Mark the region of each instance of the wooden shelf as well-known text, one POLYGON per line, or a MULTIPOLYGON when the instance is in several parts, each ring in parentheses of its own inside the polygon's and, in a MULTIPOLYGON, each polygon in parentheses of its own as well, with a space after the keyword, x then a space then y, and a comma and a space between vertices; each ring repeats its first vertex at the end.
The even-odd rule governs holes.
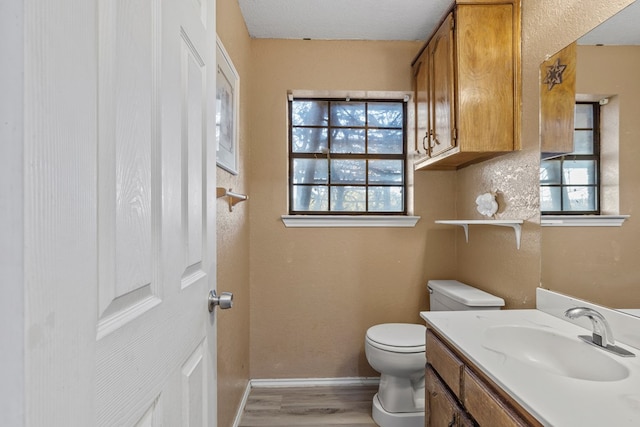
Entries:
POLYGON ((515 234, 517 249, 520 249, 521 233, 521 227, 524 221, 522 220, 437 220, 434 222, 438 224, 455 225, 460 226, 464 229, 466 242, 468 243, 469 237, 468 225, 488 225, 505 227, 509 227, 513 229, 515 234))

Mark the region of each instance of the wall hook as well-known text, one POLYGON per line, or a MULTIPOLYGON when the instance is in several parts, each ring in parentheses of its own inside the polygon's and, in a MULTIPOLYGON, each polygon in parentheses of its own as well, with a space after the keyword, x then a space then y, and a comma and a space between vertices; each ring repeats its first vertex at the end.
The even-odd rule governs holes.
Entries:
POLYGON ((231 212, 233 211, 233 207, 237 204, 244 201, 248 200, 248 196, 243 194, 233 192, 231 189, 226 189, 222 187, 217 187, 216 190, 217 198, 226 197, 228 198, 229 210, 231 212))

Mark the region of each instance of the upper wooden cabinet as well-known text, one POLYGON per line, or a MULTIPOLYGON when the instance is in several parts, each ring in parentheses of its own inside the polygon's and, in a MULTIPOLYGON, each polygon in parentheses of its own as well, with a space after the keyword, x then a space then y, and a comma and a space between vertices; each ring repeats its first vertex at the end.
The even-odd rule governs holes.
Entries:
POLYGON ((415 164, 415 169, 455 169, 493 156, 520 149, 520 11, 519 2, 507 1, 478 3, 458 1, 413 62, 416 117, 416 141, 424 151, 415 164))
POLYGON ((576 43, 574 42, 544 62, 540 67, 541 79, 540 95, 541 103, 541 152, 544 157, 551 157, 559 154, 572 152, 574 148, 574 124, 576 89, 576 72, 577 52, 576 43))

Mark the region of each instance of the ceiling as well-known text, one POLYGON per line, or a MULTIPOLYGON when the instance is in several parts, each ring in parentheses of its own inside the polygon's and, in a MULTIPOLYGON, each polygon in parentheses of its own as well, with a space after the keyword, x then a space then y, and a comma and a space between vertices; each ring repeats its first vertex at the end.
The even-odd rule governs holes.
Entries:
POLYGON ((341 40, 426 40, 452 4, 451 0, 280 0, 239 0, 239 4, 250 35, 255 38, 306 39, 341 40))
POLYGON ((578 44, 589 45, 640 45, 640 1, 636 1, 617 14, 604 22, 587 34, 578 40, 578 44))
MULTIPOLYGON (((259 0, 238 0, 250 36, 255 38, 304 39, 340 40, 426 40, 444 16, 451 4, 452 0, 259 0)), ((640 21, 640 1, 636 1, 622 13, 606 22, 580 41, 580 44, 640 44, 640 33, 637 26, 640 21)))

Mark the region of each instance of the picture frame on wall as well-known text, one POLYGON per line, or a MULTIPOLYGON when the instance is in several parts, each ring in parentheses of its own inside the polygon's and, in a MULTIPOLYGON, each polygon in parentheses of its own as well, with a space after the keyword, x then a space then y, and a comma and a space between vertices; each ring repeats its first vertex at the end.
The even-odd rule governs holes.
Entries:
POLYGON ((238 175, 238 142, 239 102, 240 78, 233 64, 220 39, 217 37, 216 44, 217 48, 216 53, 217 68, 216 79, 216 165, 234 175, 238 175))

